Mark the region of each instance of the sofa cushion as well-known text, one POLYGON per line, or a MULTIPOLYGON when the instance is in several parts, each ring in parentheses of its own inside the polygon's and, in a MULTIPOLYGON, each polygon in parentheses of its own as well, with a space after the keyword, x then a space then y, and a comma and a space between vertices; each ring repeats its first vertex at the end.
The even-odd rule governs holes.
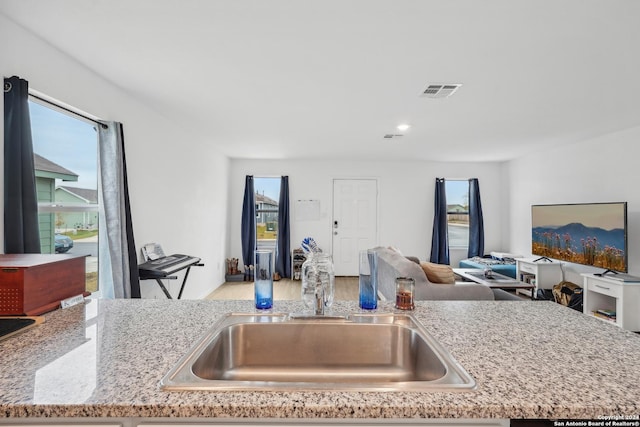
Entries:
POLYGON ((392 251, 397 253, 398 254, 403 255, 401 251, 396 247, 392 246, 389 246, 388 249, 392 251))
POLYGON ((423 261, 420 264, 420 265, 424 271, 429 281, 433 283, 451 284, 455 284, 455 276, 452 268, 448 265, 439 264, 423 261))

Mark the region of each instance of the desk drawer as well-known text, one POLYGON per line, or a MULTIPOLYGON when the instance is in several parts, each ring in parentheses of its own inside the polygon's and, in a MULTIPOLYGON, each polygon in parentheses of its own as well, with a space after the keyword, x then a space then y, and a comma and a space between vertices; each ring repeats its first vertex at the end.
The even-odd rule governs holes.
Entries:
POLYGON ((520 271, 522 272, 534 274, 537 274, 537 270, 536 266, 529 264, 524 263, 520 263, 519 266, 520 271))
POLYGON ((588 291, 594 292, 618 298, 622 297, 622 285, 615 284, 609 283, 611 282, 600 281, 596 279, 588 279, 588 291))

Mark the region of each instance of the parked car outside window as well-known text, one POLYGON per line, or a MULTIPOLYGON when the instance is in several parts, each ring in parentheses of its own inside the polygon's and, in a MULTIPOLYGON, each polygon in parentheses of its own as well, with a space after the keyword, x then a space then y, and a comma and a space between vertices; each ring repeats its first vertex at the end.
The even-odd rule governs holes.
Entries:
POLYGON ((60 234, 55 234, 55 252, 58 253, 65 253, 69 251, 73 246, 73 241, 70 237, 60 234))

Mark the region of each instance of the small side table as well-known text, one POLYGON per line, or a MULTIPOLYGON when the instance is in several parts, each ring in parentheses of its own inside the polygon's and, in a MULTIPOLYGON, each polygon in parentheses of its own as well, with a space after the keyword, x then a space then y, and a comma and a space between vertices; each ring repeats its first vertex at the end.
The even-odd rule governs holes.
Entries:
POLYGON ((465 280, 472 281, 493 288, 506 290, 527 289, 531 290, 531 299, 535 299, 535 292, 533 292, 535 285, 519 281, 507 276, 493 272, 491 278, 485 277, 483 270, 474 268, 468 269, 454 268, 453 272, 465 280))

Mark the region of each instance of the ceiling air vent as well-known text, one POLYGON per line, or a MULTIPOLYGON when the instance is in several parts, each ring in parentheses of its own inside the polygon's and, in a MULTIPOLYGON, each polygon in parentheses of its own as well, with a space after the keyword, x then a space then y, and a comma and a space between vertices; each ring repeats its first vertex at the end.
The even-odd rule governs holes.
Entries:
POLYGON ((384 137, 386 139, 391 139, 400 137, 404 136, 401 134, 385 134, 384 137))
POLYGON ((445 98, 453 95, 462 84, 431 84, 423 92, 422 96, 430 98, 445 98))

